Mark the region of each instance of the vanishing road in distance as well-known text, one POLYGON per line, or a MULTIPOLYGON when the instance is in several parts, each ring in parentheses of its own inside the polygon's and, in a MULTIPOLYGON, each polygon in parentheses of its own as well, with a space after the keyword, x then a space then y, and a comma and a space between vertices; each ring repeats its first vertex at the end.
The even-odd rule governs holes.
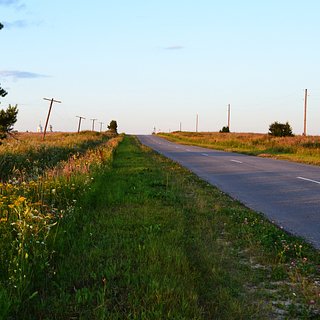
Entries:
POLYGON ((302 237, 320 250, 320 167, 279 160, 251 156, 173 143, 154 135, 145 136, 141 135, 137 137, 142 144, 150 147, 159 153, 177 162, 208 182, 255 211, 262 212, 266 217, 292 234, 302 237))

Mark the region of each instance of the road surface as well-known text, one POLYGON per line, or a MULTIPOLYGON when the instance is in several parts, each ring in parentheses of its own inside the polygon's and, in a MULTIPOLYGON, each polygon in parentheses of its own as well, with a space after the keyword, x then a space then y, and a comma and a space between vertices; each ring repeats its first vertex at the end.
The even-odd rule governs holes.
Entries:
POLYGON ((320 167, 279 160, 251 156, 173 143, 154 135, 146 136, 137 136, 142 144, 150 147, 161 154, 179 163, 210 183, 255 211, 261 212, 269 219, 292 234, 302 237, 320 250, 320 167))

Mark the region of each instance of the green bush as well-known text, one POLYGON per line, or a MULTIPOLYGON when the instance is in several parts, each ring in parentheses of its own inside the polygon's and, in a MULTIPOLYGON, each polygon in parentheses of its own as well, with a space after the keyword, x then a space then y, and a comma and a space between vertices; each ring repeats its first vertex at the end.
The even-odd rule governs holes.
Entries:
POLYGON ((273 136, 280 137, 293 136, 292 129, 288 122, 287 122, 284 124, 280 123, 276 121, 269 126, 269 131, 268 133, 273 136))
POLYGON ((229 133, 230 131, 229 127, 228 126, 225 126, 218 132, 223 133, 229 133))

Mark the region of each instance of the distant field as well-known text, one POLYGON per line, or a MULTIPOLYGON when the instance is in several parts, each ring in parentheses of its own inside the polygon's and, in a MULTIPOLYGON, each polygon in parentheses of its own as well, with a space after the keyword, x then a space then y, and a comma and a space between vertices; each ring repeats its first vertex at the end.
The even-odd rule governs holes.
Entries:
POLYGON ((215 149, 242 153, 264 157, 270 157, 294 161, 309 164, 320 165, 320 136, 311 136, 277 137, 273 137, 267 134, 241 133, 223 133, 201 132, 197 133, 193 132, 174 132, 172 133, 160 133, 159 135, 166 138, 171 141, 215 149))
POLYGON ((42 134, 36 133, 19 133, 5 140, 1 141, 0 150, 0 182, 4 182, 11 178, 20 179, 25 180, 28 176, 28 179, 36 178, 43 173, 49 168, 53 168, 59 161, 66 160, 72 155, 79 155, 84 153, 87 149, 95 147, 111 138, 108 134, 101 134, 97 132, 86 131, 78 134, 72 133, 48 133, 44 142, 42 139, 42 134))

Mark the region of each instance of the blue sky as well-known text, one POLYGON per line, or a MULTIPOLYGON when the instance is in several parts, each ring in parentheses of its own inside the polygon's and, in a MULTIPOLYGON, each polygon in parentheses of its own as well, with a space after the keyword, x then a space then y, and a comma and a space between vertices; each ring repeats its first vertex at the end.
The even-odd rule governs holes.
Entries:
POLYGON ((227 124, 227 105, 231 103, 231 131, 242 132, 267 132, 269 124, 275 121, 290 122, 296 135, 303 132, 304 89, 309 89, 307 133, 320 135, 320 43, 319 39, 320 23, 320 2, 316 0, 223 1, 207 0, 103 0, 81 1, 0 0, 0 20, 5 26, 0 32, 0 84, 8 91, 8 95, 0 100, 2 109, 10 103, 19 105, 18 121, 14 127, 20 131, 35 131, 39 123, 45 124, 49 103, 42 98, 54 98, 63 102, 54 105, 50 122, 56 131, 76 131, 78 122, 77 115, 86 117, 82 129, 91 129, 91 118, 97 118, 96 129, 114 119, 118 121, 119 131, 129 133, 151 133, 154 126, 161 131, 178 130, 181 121, 183 130, 195 131, 196 114, 199 114, 199 131, 217 131, 227 124))

